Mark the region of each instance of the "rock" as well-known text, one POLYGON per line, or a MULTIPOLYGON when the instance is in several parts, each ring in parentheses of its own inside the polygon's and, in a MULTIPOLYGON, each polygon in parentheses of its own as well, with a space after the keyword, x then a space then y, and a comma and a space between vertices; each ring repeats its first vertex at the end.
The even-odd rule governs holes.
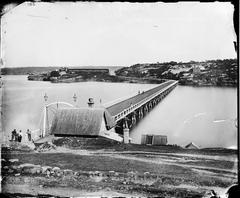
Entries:
POLYGON ((211 191, 207 191, 204 196, 204 198, 220 198, 220 196, 213 190, 209 190, 211 191))
POLYGON ((40 174, 41 172, 41 168, 39 167, 33 167, 35 168, 31 168, 30 171, 31 174, 40 174))
POLYGON ((19 170, 19 167, 15 165, 11 165, 13 166, 10 166, 10 168, 16 171, 19 170))
POLYGON ((109 171, 109 176, 114 176, 115 175, 115 171, 109 171))
POLYGON ((6 160, 5 159, 1 159, 2 162, 6 162, 6 160))
POLYGON ((94 174, 94 176, 101 176, 101 173, 99 171, 95 171, 94 174))
POLYGON ((59 177, 63 175, 63 171, 58 167, 54 167, 52 170, 52 174, 59 177))
POLYGON ((66 169, 63 171, 65 176, 68 175, 70 176, 73 175, 73 171, 69 169, 66 169))
POLYGON ((64 172, 60 171, 56 173, 56 176, 60 177, 64 174, 62 173, 64 172))
POLYGON ((56 146, 51 142, 45 142, 34 149, 39 152, 45 152, 51 150, 56 149, 56 146))
POLYGON ((53 167, 52 169, 54 172, 59 171, 60 171, 60 168, 58 167, 53 167))
POLYGON ((36 173, 39 174, 42 172, 41 166, 40 168, 37 168, 36 173))
POLYGON ((16 173, 18 174, 15 174, 15 176, 20 176, 20 173, 16 173))
POLYGON ((31 168, 23 168, 21 172, 25 174, 31 173, 31 168))
POLYGON ((94 172, 93 171, 89 171, 88 173, 90 177, 94 176, 94 172))
POLYGON ((9 168, 8 173, 13 173, 15 171, 11 169, 10 170, 9 168))
POLYGON ((28 163, 23 163, 25 164, 22 164, 17 167, 22 168, 29 167, 27 168, 33 167, 37 166, 36 165, 28 163))
POLYGON ((51 166, 43 166, 42 168, 41 166, 42 172, 42 173, 46 173, 47 170, 50 170, 51 172, 52 168, 51 166))
POLYGON ((40 173, 41 171, 41 167, 40 165, 36 165, 27 163, 23 164, 22 164, 18 166, 18 169, 21 170, 22 173, 26 173, 33 174, 40 173))
POLYGON ((129 172, 126 174, 130 177, 134 177, 135 173, 132 171, 130 172, 129 172))
POLYGON ((104 189, 107 191, 111 191, 111 188, 108 187, 104 189))
POLYGON ((149 172, 144 172, 144 180, 150 179, 151 176, 149 172))
POLYGON ((11 163, 18 162, 20 160, 18 159, 9 159, 9 160, 11 163))
POLYGON ((3 169, 5 169, 5 170, 10 168, 8 166, 4 166, 3 169))
POLYGON ((47 170, 46 173, 47 176, 49 177, 51 173, 50 170, 47 170))

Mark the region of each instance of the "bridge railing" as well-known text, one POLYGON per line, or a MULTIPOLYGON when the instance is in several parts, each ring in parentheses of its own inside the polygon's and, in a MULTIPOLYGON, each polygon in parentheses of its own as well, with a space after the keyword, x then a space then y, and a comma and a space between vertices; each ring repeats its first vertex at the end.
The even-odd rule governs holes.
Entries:
POLYGON ((133 112, 140 107, 157 96, 162 93, 165 92, 165 91, 170 89, 178 83, 178 81, 176 81, 174 82, 161 90, 158 91, 150 96, 149 96, 145 98, 139 102, 135 104, 130 106, 130 107, 125 109, 116 115, 113 116, 116 122, 122 119, 127 115, 133 112))

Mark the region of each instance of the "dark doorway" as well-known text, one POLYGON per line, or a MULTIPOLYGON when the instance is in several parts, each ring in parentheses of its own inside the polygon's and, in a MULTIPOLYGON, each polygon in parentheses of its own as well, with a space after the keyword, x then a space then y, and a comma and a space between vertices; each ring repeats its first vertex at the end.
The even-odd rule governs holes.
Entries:
POLYGON ((153 135, 147 135, 146 138, 146 144, 148 144, 152 145, 153 141, 153 135))

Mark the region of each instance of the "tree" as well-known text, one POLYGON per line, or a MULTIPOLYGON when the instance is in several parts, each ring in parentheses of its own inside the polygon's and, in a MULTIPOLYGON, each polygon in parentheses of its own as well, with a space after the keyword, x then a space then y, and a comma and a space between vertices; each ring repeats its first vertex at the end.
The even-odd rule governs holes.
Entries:
POLYGON ((51 77, 59 77, 60 75, 58 71, 51 71, 50 76, 51 77))

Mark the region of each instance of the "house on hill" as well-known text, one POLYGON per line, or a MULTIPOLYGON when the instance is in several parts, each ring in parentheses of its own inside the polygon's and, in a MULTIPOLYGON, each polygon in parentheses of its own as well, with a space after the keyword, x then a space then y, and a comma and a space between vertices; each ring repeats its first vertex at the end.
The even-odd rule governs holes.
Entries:
POLYGON ((56 136, 72 136, 93 137, 97 137, 101 136, 121 142, 123 139, 120 135, 115 132, 115 122, 109 112, 104 108, 67 108, 63 109, 58 109, 53 119, 50 133, 56 136))

